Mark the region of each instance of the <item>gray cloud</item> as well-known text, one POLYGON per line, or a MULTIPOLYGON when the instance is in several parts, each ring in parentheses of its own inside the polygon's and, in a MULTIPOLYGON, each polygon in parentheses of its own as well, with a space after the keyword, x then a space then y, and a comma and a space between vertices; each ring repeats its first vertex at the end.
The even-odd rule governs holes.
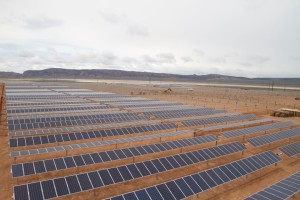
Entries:
POLYGON ((99 11, 99 13, 103 20, 104 20, 110 23, 115 24, 116 24, 122 21, 122 17, 113 13, 109 12, 99 11))
POLYGON ((55 27, 60 26, 63 24, 63 21, 59 19, 51 18, 48 17, 43 15, 38 15, 34 17, 28 17, 24 19, 23 20, 24 24, 25 22, 25 27, 29 29, 43 29, 55 27))
POLYGON ((110 12, 99 11, 99 13, 101 17, 103 20, 112 24, 123 24, 126 28, 129 35, 136 36, 147 36, 149 35, 148 31, 146 27, 139 24, 131 21, 124 15, 118 15, 114 13, 110 12))
POLYGON ((34 57, 36 55, 30 51, 26 50, 21 50, 23 51, 19 51, 15 54, 19 57, 28 58, 34 57))
POLYGON ((238 64, 241 64, 239 65, 246 67, 250 67, 254 65, 248 62, 238 62, 238 64))
POLYGON ((142 56, 142 60, 148 64, 158 64, 175 63, 176 61, 175 56, 173 54, 169 53, 160 53, 155 56, 154 57, 149 55, 144 55, 142 56))
POLYGON ((130 35, 137 36, 148 36, 149 34, 147 29, 145 29, 147 28, 138 24, 129 24, 127 28, 127 30, 130 35))
POLYGON ((215 57, 211 58, 208 60, 214 63, 218 63, 221 64, 222 63, 226 63, 226 59, 222 57, 215 57))
POLYGON ((263 56, 259 55, 249 55, 251 56, 247 56, 246 59, 247 60, 250 62, 257 64, 265 63, 266 62, 270 60, 270 58, 268 57, 263 56))
POLYGON ((205 52, 201 50, 197 49, 195 49, 194 52, 195 52, 197 56, 201 56, 201 57, 205 56, 205 52))
POLYGON ((161 54, 157 54, 157 57, 160 62, 169 63, 177 62, 176 61, 175 56, 173 54, 169 53, 159 53, 161 54))
POLYGON ((291 56, 291 59, 297 62, 300 62, 300 56, 291 56))
POLYGON ((193 60, 191 57, 187 56, 182 56, 181 59, 182 60, 187 63, 188 62, 192 62, 193 60))

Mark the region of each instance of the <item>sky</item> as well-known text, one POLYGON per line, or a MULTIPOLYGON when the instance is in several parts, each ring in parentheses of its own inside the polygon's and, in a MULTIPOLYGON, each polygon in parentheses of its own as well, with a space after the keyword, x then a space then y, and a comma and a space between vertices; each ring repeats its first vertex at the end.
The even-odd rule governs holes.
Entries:
POLYGON ((26 70, 33 70, 51 68, 84 69, 112 69, 183 74, 219 74, 249 77, 300 77, 300 0, 294 0, 154 0, 148 1, 140 0, 0 0, 0 71, 22 72, 26 70))

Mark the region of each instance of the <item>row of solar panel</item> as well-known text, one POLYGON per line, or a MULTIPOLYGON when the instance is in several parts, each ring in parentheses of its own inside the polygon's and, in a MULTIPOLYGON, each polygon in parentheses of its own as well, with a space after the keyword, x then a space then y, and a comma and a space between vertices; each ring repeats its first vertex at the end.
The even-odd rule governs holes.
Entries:
POLYGON ((108 124, 88 125, 83 126, 63 127, 58 128, 38 129, 34 129, 21 131, 9 132, 9 136, 18 136, 35 135, 57 133, 75 131, 85 131, 99 129, 107 129, 123 127, 132 126, 148 125, 160 123, 162 121, 160 120, 144 120, 140 121, 134 121, 115 123, 108 124))
POLYGON ((300 153, 300 141, 287 145, 283 146, 279 148, 285 155, 289 157, 293 157, 299 155, 300 153))
POLYGON ((55 127, 68 126, 72 126, 85 125, 92 124, 109 123, 127 121, 141 120, 145 120, 149 119, 145 116, 123 116, 125 117, 111 118, 106 118, 90 119, 72 120, 68 121, 48 122, 38 123, 20 124, 10 125, 8 126, 9 130, 22 130, 27 129, 42 128, 55 127))
POLYGON ((187 127, 196 126, 198 126, 210 124, 222 123, 234 121, 241 120, 247 120, 254 119, 257 117, 253 114, 250 114, 246 115, 241 115, 225 117, 213 118, 211 118, 199 120, 188 121, 182 122, 183 125, 187 127))
POLYGON ((125 138, 116 139, 112 140, 107 140, 92 142, 83 143, 67 145, 50 147, 35 149, 26 150, 10 152, 10 156, 13 157, 27 156, 29 155, 44 154, 53 152, 68 151, 75 149, 80 149, 87 148, 96 147, 115 144, 119 144, 131 142, 136 141, 140 141, 159 138, 172 137, 180 135, 184 135, 188 134, 190 135, 194 133, 194 131, 190 130, 185 130, 183 131, 168 132, 164 133, 154 134, 140 136, 125 138))
MULTIPOLYGON (((193 164, 191 158, 177 162, 176 162, 175 158, 170 157, 161 162, 157 159, 151 161, 147 161, 143 163, 139 163, 91 172, 37 182, 21 185, 14 186, 14 197, 16 200, 39 199, 46 199, 64 196, 70 194, 76 193, 122 182, 169 170, 174 169, 171 163, 176 166, 186 166, 190 163, 193 164)), ((237 161, 209 170, 177 179, 178 180, 184 180, 190 190, 190 195, 183 195, 182 190, 178 187, 173 190, 169 190, 167 185, 177 180, 151 187, 156 189, 154 191, 149 188, 143 190, 153 191, 149 193, 145 192, 146 195, 138 199, 134 192, 130 192, 134 195, 124 195, 128 200, 137 199, 145 200, 146 199, 156 199, 154 200, 165 199, 169 200, 176 199, 181 199, 217 186, 269 166, 279 161, 281 159, 272 152, 266 152, 237 161), (163 192, 160 188, 167 188, 167 190, 163 192), (178 196, 179 193, 183 196, 178 196)), ((124 199, 123 196, 112 199, 124 199)))
MULTIPOLYGON (((46 187, 48 188, 39 187, 38 191, 31 192, 26 190, 28 186, 27 184, 14 187, 14 191, 15 199, 26 199, 30 194, 36 197, 30 197, 30 199, 34 198, 38 199, 51 198, 58 196, 66 195, 90 189, 102 187, 143 177, 163 172, 174 169, 183 167, 208 160, 210 159, 207 154, 204 154, 204 150, 198 150, 196 151, 170 156, 127 165, 85 173, 60 178, 51 180, 47 180, 55 183, 58 180, 60 180, 60 188, 56 187, 46 187), (42 194, 57 194, 54 196, 42 196, 42 194), (82 177, 85 177, 83 182, 81 182, 82 177), (71 181, 69 181, 71 176, 73 177, 71 181), (94 175, 91 178, 90 174, 94 175), (77 180, 78 178, 79 182, 73 180, 77 180), (78 185, 75 188, 74 185, 78 185), (45 189, 47 191, 41 191, 45 189)), ((210 150, 215 149, 216 155, 210 152, 214 158, 226 155, 228 155, 219 149, 218 151, 216 147, 212 147, 205 150, 210 150)), ((245 148, 241 143, 235 143, 236 150, 233 151, 228 154, 239 152, 245 148)), ((223 147, 229 145, 222 145, 223 147)))
POLYGON ((6 94, 8 97, 13 96, 38 96, 40 94, 43 96, 50 95, 48 96, 55 95, 63 95, 63 94, 53 91, 46 89, 47 90, 41 89, 36 90, 38 91, 34 91, 32 90, 28 91, 24 90, 25 91, 20 90, 16 92, 6 92, 6 94))
POLYGON ((42 136, 38 136, 21 138, 11 138, 9 144, 10 142, 10 147, 18 147, 36 145, 52 143, 65 142, 79 140, 91 139, 96 138, 100 138, 112 136, 116 136, 134 134, 149 132, 173 129, 177 128, 177 125, 171 123, 169 124, 160 124, 145 126, 140 126, 124 128, 112 129, 103 130, 99 130, 83 132, 77 132, 62 134, 58 134, 42 136))
POLYGON ((192 107, 190 106, 183 106, 181 109, 177 108, 172 108, 165 110, 156 110, 158 109, 152 110, 140 110, 145 114, 150 115, 154 115, 154 116, 158 115, 167 114, 172 114, 190 112, 200 112, 202 111, 215 110, 211 108, 192 107))
POLYGON ((82 112, 73 111, 69 111, 64 113, 50 113, 44 112, 46 113, 40 113, 32 114, 32 113, 24 115, 12 115, 8 116, 8 120, 17 120, 30 119, 43 118, 47 117, 51 118, 62 117, 76 116, 101 114, 99 115, 112 114, 127 113, 129 112, 124 110, 122 111, 121 111, 117 108, 113 108, 109 109, 101 110, 101 113, 97 113, 98 110, 80 111, 82 112))
POLYGON ((7 95, 6 99, 7 98, 9 100, 14 100, 12 99, 10 98, 18 98, 22 99, 22 98, 26 99, 28 98, 33 99, 38 98, 36 99, 43 98, 49 99, 56 98, 78 98, 78 97, 67 95, 60 93, 55 92, 54 94, 49 95, 45 94, 47 95, 40 94, 42 95, 38 94, 34 95, 29 94, 27 95, 7 95))
POLYGON ((194 116, 190 116, 175 118, 166 119, 163 121, 174 122, 181 121, 194 120, 210 118, 217 117, 221 117, 230 116, 239 115, 239 113, 228 113, 213 111, 209 111, 214 113, 211 113, 203 115, 194 116))
POLYGON ((273 120, 268 118, 266 119, 255 120, 247 121, 238 122, 236 123, 224 124, 213 126, 206 127, 197 129, 197 130, 204 131, 210 131, 222 129, 238 127, 249 125, 260 124, 260 123, 273 122, 273 120))
MULTIPOLYGON (((216 141, 217 140, 216 136, 210 135, 205 136, 198 136, 198 137, 179 140, 160 143, 135 147, 113 150, 95 153, 78 155, 74 156, 53 159, 43 160, 33 162, 16 164, 12 165, 12 173, 13 177, 17 177, 35 174, 64 169, 69 168, 77 167, 105 162, 138 156, 143 155, 161 152, 184 147, 188 146, 192 146, 216 141)), ((220 146, 221 151, 228 152, 232 151, 231 148, 235 148, 235 144, 229 145, 223 147, 220 146)))
POLYGON ((172 106, 183 105, 180 103, 164 103, 160 104, 133 104, 123 105, 119 105, 120 108, 129 108, 144 107, 156 107, 161 106, 159 107, 168 106, 172 106))
POLYGON ((112 106, 106 105, 100 105, 96 103, 91 103, 89 104, 82 104, 74 105, 76 104, 71 105, 67 104, 59 105, 52 106, 54 105, 47 105, 35 106, 37 105, 31 106, 11 107, 7 107, 7 111, 10 111, 9 115, 10 114, 15 114, 15 115, 19 113, 25 115, 23 114, 30 115, 40 115, 47 112, 50 114, 62 113, 60 109, 69 109, 67 110, 61 110, 63 111, 78 112, 93 112, 102 110, 107 111, 103 109, 109 109, 113 108, 112 106), (39 111, 33 111, 36 110, 39 109, 39 111), (108 106, 108 108, 104 107, 108 106), (44 111, 46 110, 48 110, 48 111, 44 111), (50 110, 47 109, 52 109, 50 110))
POLYGON ((168 107, 157 107, 159 108, 152 107, 146 108, 142 108, 135 110, 131 111, 134 112, 138 112, 138 113, 142 112, 144 113, 156 111, 166 111, 179 110, 177 111, 182 110, 191 110, 192 108, 197 109, 198 107, 197 108, 195 107, 183 105, 177 105, 179 106, 174 107, 176 106, 168 107))
POLYGON ((89 110, 104 109, 108 109, 112 107, 105 105, 99 105, 97 106, 88 106, 82 107, 84 106, 76 107, 75 106, 69 107, 58 107, 44 108, 40 108, 22 109, 8 109, 7 112, 8 114, 13 113, 27 113, 44 112, 54 112, 61 111, 82 110, 89 110))
POLYGON ((86 101, 67 101, 63 102, 24 102, 20 103, 22 102, 8 103, 5 105, 8 107, 14 107, 25 106, 23 107, 28 106, 44 106, 61 105, 70 105, 77 104, 75 105, 80 104, 95 104, 94 102, 86 101))
POLYGON ((29 94, 29 93, 35 95, 41 92, 42 93, 51 93, 56 94, 56 92, 54 92, 48 89, 27 89, 29 90, 23 89, 17 89, 13 90, 7 90, 5 91, 6 95, 14 94, 18 94, 22 93, 29 94))
POLYGON ((18 117, 22 119, 25 118, 35 118, 47 116, 54 115, 58 115, 63 114, 70 115, 85 114, 101 112, 105 112, 120 111, 120 109, 116 108, 108 108, 106 109, 88 110, 71 110, 67 112, 57 111, 49 113, 50 112, 46 112, 30 113, 10 113, 8 116, 9 119, 13 119, 18 118, 18 117))
POLYGON ((294 125, 294 123, 290 121, 286 121, 288 122, 281 122, 269 124, 258 126, 248 128, 233 130, 228 131, 220 133, 222 134, 220 135, 226 138, 233 138, 242 136, 246 135, 250 135, 254 133, 271 130, 274 129, 283 128, 288 127, 294 125))
POLYGON ((182 117, 199 116, 207 115, 211 114, 220 113, 224 113, 227 111, 221 110, 201 110, 203 111, 189 112, 179 112, 167 114, 159 114, 153 115, 157 118, 171 118, 182 117))
POLYGON ((248 142, 255 147, 258 147, 264 145, 269 144, 285 139, 300 135, 300 128, 295 128, 291 129, 274 133, 272 134, 267 134, 260 136, 252 138, 247 139, 248 142))
POLYGON ((300 192, 300 172, 298 172, 294 174, 270 186, 252 195, 245 199, 246 200, 270 200, 268 199, 275 200, 283 200, 291 198, 293 195, 300 192))
MULTIPOLYGON (((143 99, 143 101, 133 102, 108 102, 115 105, 123 105, 125 106, 130 105, 128 106, 136 104, 137 105, 142 105, 147 104, 145 105, 151 104, 155 104, 153 105, 160 104, 173 104, 174 102, 163 101, 159 100, 153 100, 143 99)), ((124 99, 127 100, 128 100, 128 98, 124 99)), ((177 104, 179 103, 174 103, 177 104)), ((181 103, 180 105, 182 105, 181 103)))
POLYGON ((105 114, 100 113, 94 114, 88 113, 90 114, 82 114, 63 116, 59 117, 55 117, 47 116, 39 118, 34 118, 20 119, 8 120, 8 123, 9 125, 14 124, 27 124, 31 123, 50 122, 67 121, 74 120, 89 119, 108 118, 114 118, 134 116, 139 116, 135 113, 132 113, 125 112, 121 113, 105 114))
POLYGON ((111 200, 149 200, 153 199, 158 200, 167 200, 184 199, 203 192, 214 188, 221 185, 225 184, 267 167, 281 160, 277 155, 272 152, 264 152, 262 153, 220 166, 198 173, 173 180, 136 191, 131 192, 118 196, 108 199, 111 200))
POLYGON ((101 103, 110 103, 125 102, 123 103, 128 102, 139 102, 148 101, 146 102, 158 101, 154 99, 138 99, 134 97, 132 99, 120 100, 100 100, 101 103))

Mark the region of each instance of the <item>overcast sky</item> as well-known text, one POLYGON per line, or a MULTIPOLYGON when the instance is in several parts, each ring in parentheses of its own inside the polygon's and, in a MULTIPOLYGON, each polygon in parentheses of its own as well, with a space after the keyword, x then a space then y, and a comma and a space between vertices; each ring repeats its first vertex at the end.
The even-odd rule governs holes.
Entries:
POLYGON ((0 0, 0 71, 7 71, 22 72, 29 69, 43 69, 53 67, 84 69, 115 69, 158 72, 185 74, 209 74, 213 73, 229 75, 252 77, 300 77, 300 0, 153 0, 149 1, 139 0, 0 0))

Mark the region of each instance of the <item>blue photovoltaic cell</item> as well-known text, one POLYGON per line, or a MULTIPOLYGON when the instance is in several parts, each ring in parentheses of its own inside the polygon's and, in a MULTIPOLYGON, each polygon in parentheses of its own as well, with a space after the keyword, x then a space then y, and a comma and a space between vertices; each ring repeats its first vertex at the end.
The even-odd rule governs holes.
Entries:
POLYGON ((268 144, 276 142, 284 139, 289 138, 300 135, 300 128, 292 128, 292 129, 281 131, 274 133, 270 134, 266 134, 261 136, 256 137, 247 139, 248 142, 255 147, 257 147, 268 144))
POLYGON ((270 199, 287 199, 300 191, 300 172, 298 172, 294 174, 270 186, 246 198, 246 200, 251 200, 270 199))
MULTIPOLYGON (((74 177, 54 179, 56 191, 58 196, 66 195, 66 194, 78 192, 79 190, 76 180, 82 189, 80 190, 87 190, 130 180, 176 168, 199 162, 213 158, 223 156, 215 151, 214 150, 221 147, 231 149, 230 153, 236 153, 246 149, 240 142, 234 142, 232 143, 216 146, 204 149, 200 149, 185 153, 160 158, 117 167, 118 168, 112 168, 91 172, 79 174, 74 177), (205 151, 214 156, 204 158, 205 151), (194 159, 194 163, 190 161, 194 159), (72 183, 72 180, 76 182, 72 183)), ((222 179, 218 177, 217 172, 209 171, 193 175, 190 180, 188 179, 184 179, 191 189, 195 193, 203 190, 207 190, 223 183, 222 179)), ((174 198, 178 198, 180 196, 184 195, 190 191, 182 191, 177 189, 178 185, 174 181, 165 187, 162 185, 159 191, 164 192, 163 196, 164 196, 171 192, 174 198)), ((220 167, 220 170, 230 179, 234 179, 237 177, 242 176, 230 165, 220 167)), ((85 160, 87 162, 93 158, 89 155, 84 160, 82 156, 73 156, 74 160, 79 164, 85 160)), ((61 159, 54 159, 57 167, 61 168, 65 166, 61 159)), ((268 155, 269 159, 268 162, 274 162, 278 159, 270 153, 268 155)), ((73 162, 70 156, 68 160, 64 159, 67 166, 69 162, 73 162)), ((109 154, 103 154, 107 156, 109 154)), ((53 160, 51 164, 54 164, 53 160)), ((51 194, 51 191, 47 192, 51 194)))
POLYGON ((300 154, 300 141, 294 143, 284 146, 283 146, 279 148, 286 156, 291 157, 296 156, 300 154))
MULTIPOLYGON (((198 193, 208 190, 225 183, 239 178, 243 176, 264 168, 264 167, 272 165, 281 160, 279 156, 270 151, 268 151, 252 156, 230 163, 211 169, 198 173, 174 180, 168 181, 168 182, 140 190, 137 192, 145 194, 143 191, 147 191, 150 196, 154 193, 159 194, 165 199, 179 199, 186 198, 198 193), (256 162, 257 158, 265 158, 259 160, 263 165, 256 162)), ((285 184, 288 189, 294 192, 299 191, 294 188, 296 184, 286 180, 285 184)), ((136 195, 137 191, 133 191, 123 195, 136 195)), ((270 195, 268 194, 268 198, 274 199, 274 194, 270 195)), ((298 182, 298 185, 300 189, 299 179, 298 182)), ((117 197, 113 197, 112 199, 119 198, 117 197)), ((297 177, 300 178, 300 173, 297 177)), ((280 192, 278 189, 275 191, 280 192)))

